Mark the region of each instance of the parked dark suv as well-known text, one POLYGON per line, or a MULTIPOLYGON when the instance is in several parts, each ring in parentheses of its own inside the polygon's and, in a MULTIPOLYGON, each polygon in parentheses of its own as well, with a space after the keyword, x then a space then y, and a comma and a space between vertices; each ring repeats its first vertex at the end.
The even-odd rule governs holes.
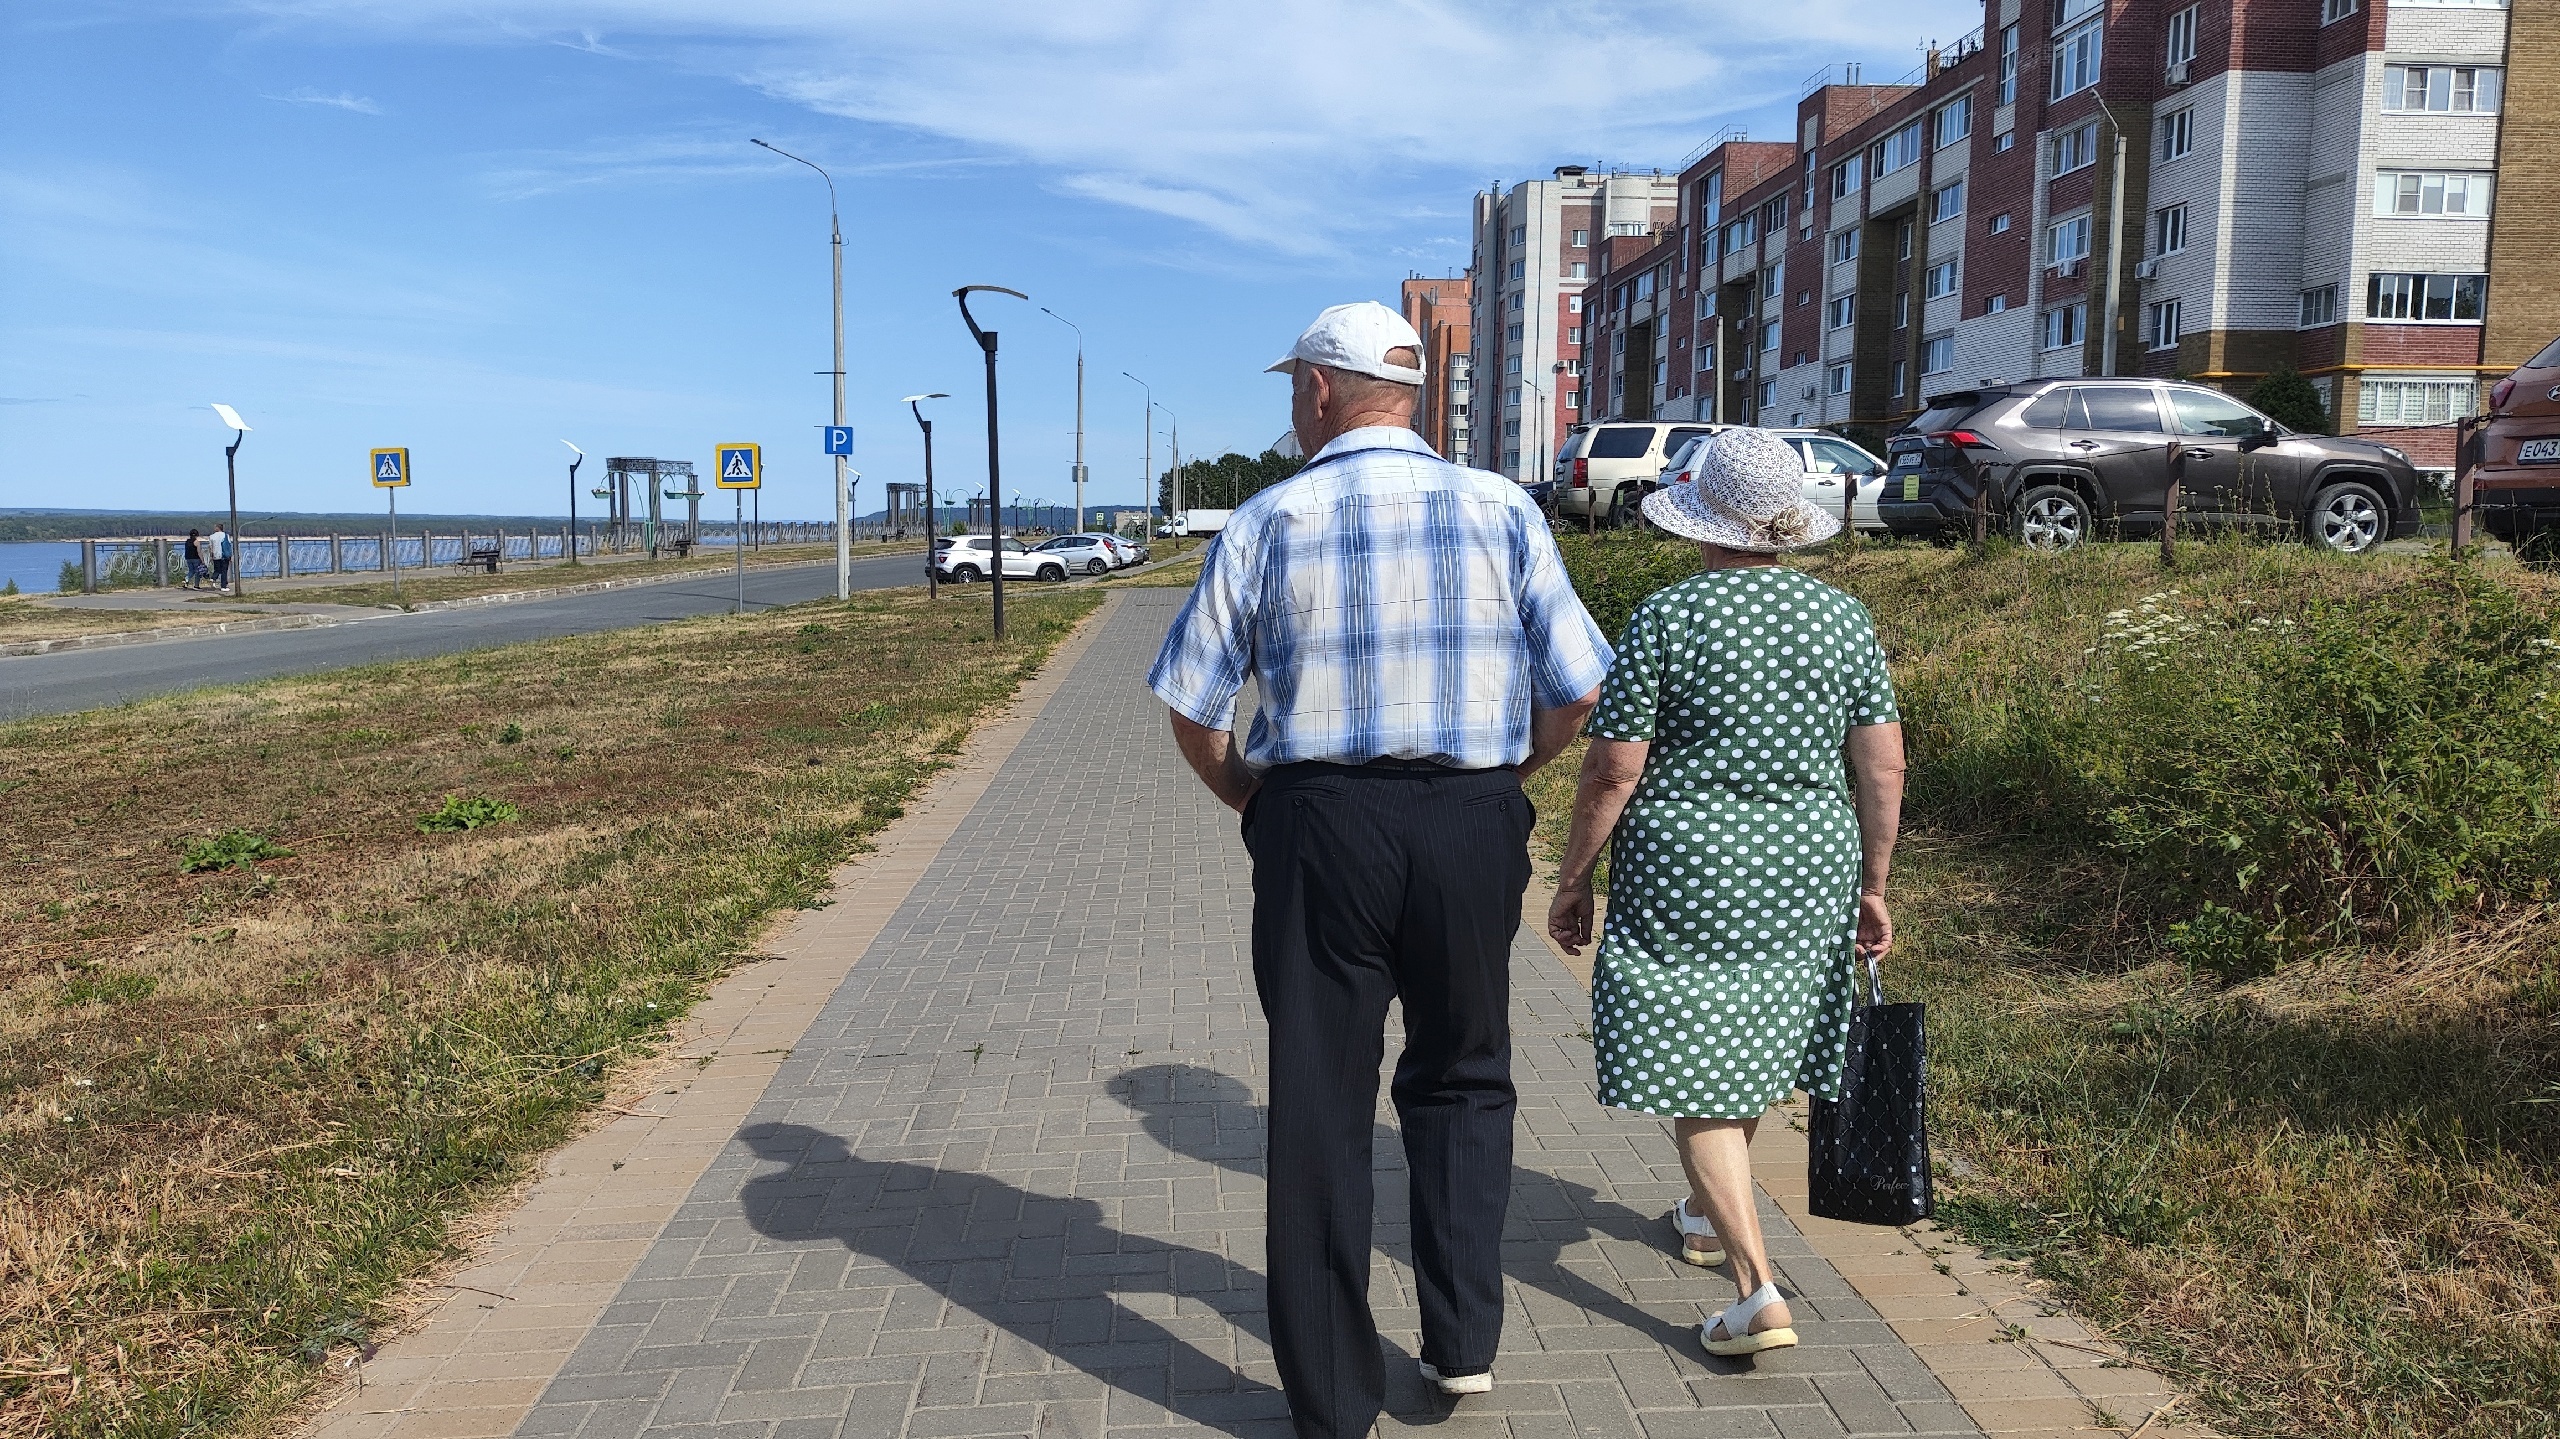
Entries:
POLYGON ((2295 433, 2225 393, 2197 385, 2132 378, 2081 378, 1982 387, 1933 397, 1908 429, 1892 437, 1879 517, 1895 534, 1933 536, 1969 532, 1976 486, 1984 487, 1992 523, 2031 547, 2063 550, 2097 534, 2134 535, 2159 532, 2171 475, 2178 478, 2180 524, 2290 526, 2317 547, 2357 554, 2418 529, 2416 468, 2402 451, 2372 442, 2295 433))

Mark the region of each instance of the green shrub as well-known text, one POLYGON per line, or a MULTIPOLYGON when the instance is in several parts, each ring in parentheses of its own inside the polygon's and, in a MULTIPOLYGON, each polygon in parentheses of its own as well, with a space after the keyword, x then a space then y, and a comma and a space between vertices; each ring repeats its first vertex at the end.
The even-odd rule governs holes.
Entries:
POLYGON ((1621 633, 1636 607, 1656 591, 1700 572, 1699 548, 1692 542, 1641 531, 1588 535, 1563 531, 1555 537, 1569 573, 1588 610, 1613 642, 1621 633))
POLYGON ((419 818, 417 829, 429 833, 469 830, 489 824, 517 821, 521 816, 519 809, 511 803, 480 796, 448 795, 439 809, 419 818))
POLYGON ((2293 430, 2316 434, 2327 433, 2331 425, 2319 392, 2313 384, 2291 368, 2282 368, 2268 374, 2253 387, 2248 396, 2249 403, 2293 430))
POLYGON ((214 836, 203 837, 187 842, 182 854, 181 873, 193 873, 248 867, 264 860, 290 857, 293 853, 250 831, 235 828, 214 836))

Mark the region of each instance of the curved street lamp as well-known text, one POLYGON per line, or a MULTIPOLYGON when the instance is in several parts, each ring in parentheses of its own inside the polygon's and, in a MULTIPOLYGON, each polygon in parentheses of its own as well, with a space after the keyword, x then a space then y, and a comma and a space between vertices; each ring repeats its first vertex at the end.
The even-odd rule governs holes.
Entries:
POLYGON ((224 577, 228 582, 229 592, 235 595, 245 593, 245 555, 242 548, 238 515, 236 481, 236 454, 250 429, 231 406, 217 402, 211 406, 223 423, 235 432, 234 439, 225 450, 230 522, 229 540, 231 553, 224 577))
POLYGON ((924 475, 927 549, 926 566, 929 601, 938 599, 938 577, 935 565, 936 528, 932 430, 932 422, 922 416, 919 404, 923 401, 950 397, 945 392, 935 392, 904 397, 922 433, 924 453, 924 475))
MULTIPOLYGON (((569 496, 568 529, 564 537, 564 561, 573 565, 579 563, 576 533, 577 508, 576 504, 578 471, 583 462, 584 450, 562 438, 561 443, 572 449, 574 458, 569 468, 569 496)), ((534 548, 538 554, 538 541, 534 548)))
POLYGON ((987 421, 988 483, 993 549, 991 562, 993 635, 1001 641, 1005 633, 1004 596, 1005 559, 1001 499, 997 376, 998 332, 982 328, 969 311, 969 295, 979 292, 993 292, 1028 301, 1027 294, 997 285, 966 285, 952 292, 969 330, 984 354, 987 421))
MULTIPOLYGON (((830 197, 833 307, 833 369, 829 373, 833 378, 833 424, 840 429, 845 425, 845 380, 842 290, 842 241, 836 191, 830 174, 823 166, 754 138, 751 143, 817 171, 826 182, 830 197)), ((837 599, 849 599, 851 559, 851 501, 848 478, 849 455, 835 455, 835 502, 837 538, 837 599)))

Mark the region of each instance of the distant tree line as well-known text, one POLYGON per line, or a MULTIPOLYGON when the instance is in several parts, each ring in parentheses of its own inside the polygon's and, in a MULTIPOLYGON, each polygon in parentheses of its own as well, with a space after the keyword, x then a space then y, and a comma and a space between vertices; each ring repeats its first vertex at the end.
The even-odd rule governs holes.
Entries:
MULTIPOLYGON (((1181 505, 1189 509, 1232 509, 1251 496, 1295 474, 1305 462, 1267 449, 1256 457, 1230 452, 1212 461, 1187 461, 1182 468, 1184 483, 1181 505)), ((1173 471, 1169 466, 1159 478, 1159 503, 1168 514, 1176 508, 1173 471)))
MULTIPOLYGON (((215 521, 228 524, 228 512, 217 506, 198 511, 106 512, 0 510, 0 542, 61 541, 95 538, 141 538, 182 535, 191 527, 209 531, 215 521)), ((383 511, 355 513, 242 512, 241 530, 244 537, 338 533, 365 534, 381 529, 386 523, 383 511)), ((418 522, 438 527, 521 528, 530 523, 553 529, 566 521, 560 517, 440 515, 417 515, 418 522)), ((581 525, 602 517, 582 510, 581 525)), ((405 527, 413 521, 404 502, 402 519, 405 527)))

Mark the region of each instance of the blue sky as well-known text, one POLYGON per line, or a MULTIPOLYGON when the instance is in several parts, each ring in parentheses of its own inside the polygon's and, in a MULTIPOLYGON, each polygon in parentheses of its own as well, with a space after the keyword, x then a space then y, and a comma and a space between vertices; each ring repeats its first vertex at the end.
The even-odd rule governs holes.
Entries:
MULTIPOLYGON (((694 459, 733 439, 767 446, 769 517, 828 513, 825 191, 817 176, 750 146, 757 135, 834 169, 846 225, 849 404, 869 511, 883 481, 919 478, 919 440, 898 396, 940 389, 937 476, 965 492, 984 484, 979 361, 948 294, 959 283, 1009 284, 1084 327, 1092 503, 1133 503, 1141 492, 1141 375, 1180 418, 1186 451, 1258 450, 1286 428, 1285 381, 1258 372, 1323 304, 1393 294, 1404 274, 1463 270, 1470 191, 1572 162, 1667 166, 1724 123, 1782 138, 1804 76, 1842 59, 1891 76, 1980 18, 1964 0, 1897 5, 1890 30, 1848 0, 1546 5, 1339 0, 878 3, 862 0, 295 0, 229 4, 23 0, 0 19, 0 504, 178 509, 219 503, 225 433, 206 406, 229 402, 256 428, 241 453, 244 507, 369 510, 368 447, 408 445, 418 473, 404 512, 560 513, 571 439, 593 454, 694 459)), ((1074 427, 1072 334, 1036 309, 995 297, 980 312, 1002 332, 1007 493, 1066 503, 1074 427)))

